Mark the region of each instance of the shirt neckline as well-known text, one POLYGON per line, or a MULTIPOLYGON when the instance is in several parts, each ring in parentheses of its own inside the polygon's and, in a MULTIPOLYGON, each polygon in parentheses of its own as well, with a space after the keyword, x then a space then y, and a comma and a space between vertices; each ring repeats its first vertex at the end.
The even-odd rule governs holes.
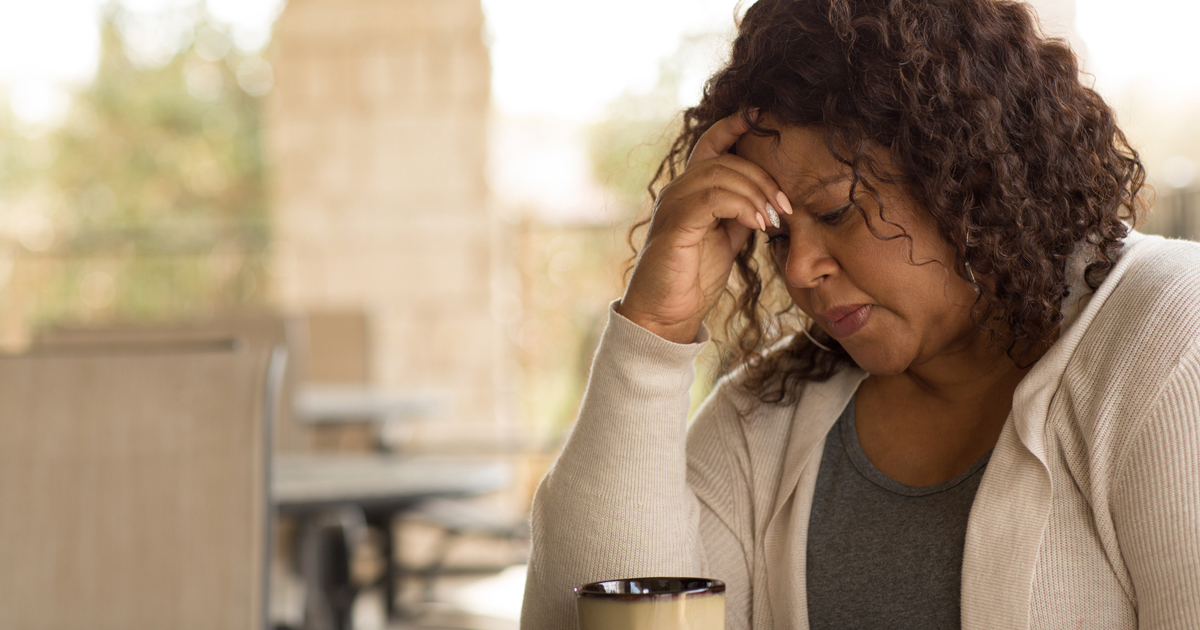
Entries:
POLYGON ((950 480, 937 484, 925 486, 912 486, 893 479, 875 467, 865 455, 858 438, 854 416, 856 395, 849 402, 837 422, 840 428, 843 447, 847 456, 860 474, 869 481, 886 490, 900 495, 913 497, 926 496, 944 492, 959 485, 978 472, 984 467, 990 458, 991 450, 984 454, 962 473, 950 480))

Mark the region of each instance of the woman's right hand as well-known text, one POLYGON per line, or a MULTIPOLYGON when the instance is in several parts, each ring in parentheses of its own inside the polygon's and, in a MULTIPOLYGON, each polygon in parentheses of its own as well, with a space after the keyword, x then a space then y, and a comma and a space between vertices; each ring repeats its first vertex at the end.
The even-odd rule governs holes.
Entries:
POLYGON ((734 260, 755 229, 766 230, 767 224, 779 224, 775 209, 791 214, 791 205, 772 177, 755 164, 730 153, 736 141, 750 129, 740 112, 718 121, 699 138, 682 173, 661 190, 657 197, 647 236, 626 291, 617 310, 623 316, 663 338, 678 343, 693 343, 708 312, 714 307, 726 285, 734 260))

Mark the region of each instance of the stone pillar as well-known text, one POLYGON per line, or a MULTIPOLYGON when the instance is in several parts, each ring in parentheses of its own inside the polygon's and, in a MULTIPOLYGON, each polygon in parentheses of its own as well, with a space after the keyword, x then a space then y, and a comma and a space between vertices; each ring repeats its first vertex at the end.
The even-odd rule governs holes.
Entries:
POLYGON ((279 305, 291 312, 361 308, 368 318, 372 381, 383 388, 446 391, 450 405, 446 413, 417 427, 418 447, 454 440, 492 442, 505 436, 497 414, 505 353, 492 313, 493 225, 485 182, 486 126, 490 92, 490 64, 480 0, 290 0, 276 24, 272 60, 276 78, 266 123, 273 195, 274 240, 272 289, 279 305))

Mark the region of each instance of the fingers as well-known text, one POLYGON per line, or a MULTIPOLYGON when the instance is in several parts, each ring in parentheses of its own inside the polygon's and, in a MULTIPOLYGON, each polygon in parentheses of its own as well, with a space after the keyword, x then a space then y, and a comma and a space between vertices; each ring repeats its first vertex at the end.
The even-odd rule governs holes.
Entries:
POLYGON ((779 226, 779 218, 772 206, 772 202, 768 193, 763 190, 759 183, 724 163, 715 160, 689 174, 676 190, 671 191, 672 197, 685 198, 708 189, 718 189, 738 194, 746 199, 755 209, 756 213, 760 216, 763 230, 767 224, 779 226))
POLYGON ((772 176, 756 164, 738 156, 727 154, 716 159, 715 162, 733 170, 749 180, 755 183, 767 198, 766 202, 776 210, 789 215, 793 213, 793 209, 786 195, 772 176))
MULTIPOLYGON (((779 213, 792 214, 793 210, 787 197, 769 174, 752 162, 728 153, 740 137, 750 129, 746 116, 740 111, 716 122, 701 136, 689 157, 685 170, 685 178, 689 171, 700 168, 711 168, 711 163, 715 162, 742 175, 757 187, 762 194, 746 193, 756 200, 764 223, 779 227, 780 223, 779 213)), ((731 186, 727 177, 718 184, 736 192, 746 192, 744 186, 731 186)), ((758 115, 758 110, 751 110, 748 115, 755 120, 758 115)), ((707 175, 702 179, 709 180, 712 175, 707 175)))
POLYGON ((724 155, 699 165, 676 180, 664 193, 671 199, 683 199, 710 188, 720 189, 740 195, 750 202, 760 218, 757 222, 765 232, 767 224, 780 228, 781 222, 779 211, 790 214, 791 206, 773 179, 757 165, 737 156, 724 155))
MULTIPOLYGON (((792 214, 793 210, 787 197, 772 177, 757 164, 728 152, 750 128, 746 116, 739 112, 715 122, 697 141, 683 173, 664 190, 661 199, 686 200, 678 208, 692 208, 697 199, 707 204, 723 200, 733 204, 725 210, 708 209, 696 216, 703 222, 711 221, 711 217, 736 220, 746 227, 766 231, 768 224, 778 229, 782 223, 779 213, 792 214), (750 214, 743 216, 743 210, 750 208, 750 214)), ((751 111, 748 116, 757 119, 758 111, 751 111)), ((674 206, 674 204, 663 204, 658 207, 674 206)))
POLYGON ((702 214, 706 215, 710 221, 714 219, 730 219, 751 230, 758 229, 765 231, 766 227, 762 213, 751 199, 741 194, 720 188, 707 188, 698 191, 683 200, 689 206, 702 210, 702 214))
POLYGON ((684 170, 696 163, 715 158, 728 152, 737 141, 739 137, 747 132, 749 127, 740 111, 716 122, 701 136, 689 157, 684 170))

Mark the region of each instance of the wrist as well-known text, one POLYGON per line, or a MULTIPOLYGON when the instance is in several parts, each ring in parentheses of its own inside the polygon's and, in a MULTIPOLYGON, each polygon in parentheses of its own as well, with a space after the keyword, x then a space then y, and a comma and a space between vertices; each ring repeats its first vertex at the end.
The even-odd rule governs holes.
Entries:
POLYGON ((701 329, 702 321, 664 322, 634 308, 626 307, 623 299, 616 306, 616 313, 642 328, 665 340, 679 344, 690 344, 695 343, 701 329))

